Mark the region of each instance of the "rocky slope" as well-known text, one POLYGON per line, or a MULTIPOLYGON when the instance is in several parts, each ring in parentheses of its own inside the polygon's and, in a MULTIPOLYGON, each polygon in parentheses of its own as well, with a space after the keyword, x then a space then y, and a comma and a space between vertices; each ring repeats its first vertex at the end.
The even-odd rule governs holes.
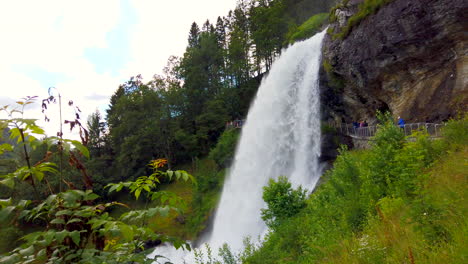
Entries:
MULTIPOLYGON (((322 103, 323 107, 322 115, 324 120, 330 120, 350 122, 357 120, 367 120, 373 124, 376 110, 389 110, 396 116, 400 115, 409 122, 418 122, 422 121, 439 122, 467 111, 468 101, 468 42, 468 0, 394 0, 380 8, 377 12, 366 17, 355 26, 345 38, 333 37, 331 33, 325 38, 323 54, 324 66, 321 71, 322 103)), ((346 25, 347 21, 358 9, 359 0, 351 0, 348 4, 336 10, 337 21, 330 25, 329 31, 338 32, 346 25)))

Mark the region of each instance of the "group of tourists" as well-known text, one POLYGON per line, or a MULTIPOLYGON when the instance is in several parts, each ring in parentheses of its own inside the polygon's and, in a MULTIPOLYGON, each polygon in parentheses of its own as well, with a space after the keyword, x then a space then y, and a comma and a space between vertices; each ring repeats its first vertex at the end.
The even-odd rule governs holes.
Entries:
POLYGON ((232 121, 226 123, 226 128, 241 128, 243 126, 244 122, 244 120, 236 120, 232 121))
POLYGON ((356 136, 365 136, 366 129, 364 129, 368 127, 368 124, 366 120, 363 120, 359 121, 355 121, 352 123, 353 127, 353 131, 356 136))
POLYGON ((367 121, 359 121, 361 122, 354 121, 353 124, 353 128, 368 127, 368 125, 367 121))

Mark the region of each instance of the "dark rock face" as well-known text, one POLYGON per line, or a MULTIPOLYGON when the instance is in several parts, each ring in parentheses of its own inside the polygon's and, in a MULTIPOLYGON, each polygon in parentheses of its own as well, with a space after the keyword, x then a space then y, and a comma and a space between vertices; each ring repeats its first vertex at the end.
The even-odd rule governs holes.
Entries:
POLYGON ((350 149, 355 148, 351 137, 340 134, 336 132, 329 132, 327 133, 323 133, 321 139, 322 145, 322 149, 321 154, 319 160, 321 162, 329 162, 335 160, 339 153, 338 150, 341 145, 345 145, 350 149))
MULTIPOLYGON (((468 110, 468 0, 396 0, 381 8, 378 12, 363 19, 344 40, 338 39, 333 40, 328 34, 324 41, 323 60, 331 65, 332 75, 344 82, 340 87, 332 83, 330 72, 321 71, 321 94, 323 119, 341 121, 342 117, 347 122, 362 120, 374 121, 376 110, 389 110, 396 116, 400 115, 408 122, 428 121, 433 122, 442 121, 468 110)), ((352 5, 338 10, 345 19, 358 9, 352 5)), ((337 33, 339 29, 339 22, 331 25, 337 33)))

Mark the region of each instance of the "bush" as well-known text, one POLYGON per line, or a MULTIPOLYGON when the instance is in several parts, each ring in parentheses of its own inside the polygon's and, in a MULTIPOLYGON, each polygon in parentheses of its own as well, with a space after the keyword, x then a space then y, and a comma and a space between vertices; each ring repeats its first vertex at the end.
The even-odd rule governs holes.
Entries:
POLYGON ((0 255, 9 252, 18 246, 20 243, 19 239, 22 237, 23 233, 20 229, 14 226, 5 226, 0 228, 0 255))
POLYGON ((300 186, 297 190, 292 189, 291 184, 285 176, 280 176, 277 182, 276 180, 270 179, 268 186, 263 187, 263 199, 266 203, 268 208, 261 210, 262 218, 271 229, 277 226, 284 220, 297 214, 307 204, 305 203, 306 191, 300 186))
POLYGON ((443 129, 442 132, 444 140, 446 143, 448 145, 456 148, 456 146, 464 146, 468 145, 468 116, 467 114, 464 118, 457 120, 450 120, 443 129))

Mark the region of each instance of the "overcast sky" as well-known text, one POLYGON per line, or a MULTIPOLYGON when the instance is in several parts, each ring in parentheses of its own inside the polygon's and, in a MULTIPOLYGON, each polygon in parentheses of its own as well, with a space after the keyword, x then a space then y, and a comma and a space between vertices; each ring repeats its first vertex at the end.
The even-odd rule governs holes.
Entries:
MULTIPOLYGON (((131 76, 142 74, 145 80, 150 80, 154 73, 161 73, 170 55, 181 56, 185 50, 190 25, 194 21, 201 25, 207 19, 215 23, 218 16, 226 16, 229 10, 234 9, 236 0, 81 0, 77 1, 59 0, 0 0, 0 106, 10 104, 16 100, 27 95, 35 95, 45 99, 49 87, 57 87, 66 103, 71 98, 82 109, 84 121, 89 114, 97 109, 105 109, 109 102, 109 98, 120 84, 131 76)), ((58 125, 53 122, 47 125, 41 123, 50 134, 54 134, 58 125)), ((37 118, 41 118, 38 104, 27 113, 37 118)))

